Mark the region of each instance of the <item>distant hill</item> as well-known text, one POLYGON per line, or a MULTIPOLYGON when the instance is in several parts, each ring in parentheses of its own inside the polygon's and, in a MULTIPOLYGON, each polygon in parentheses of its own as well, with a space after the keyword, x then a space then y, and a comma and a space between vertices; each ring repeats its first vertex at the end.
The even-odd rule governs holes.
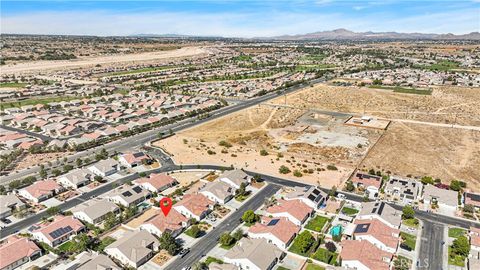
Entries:
POLYGON ((260 39, 287 40, 358 40, 401 39, 412 39, 435 40, 480 40, 480 32, 474 32, 462 35, 455 35, 450 33, 446 34, 435 34, 413 33, 382 32, 355 32, 345 29, 335 29, 337 30, 315 32, 311 33, 294 35, 287 35, 263 38, 260 39))

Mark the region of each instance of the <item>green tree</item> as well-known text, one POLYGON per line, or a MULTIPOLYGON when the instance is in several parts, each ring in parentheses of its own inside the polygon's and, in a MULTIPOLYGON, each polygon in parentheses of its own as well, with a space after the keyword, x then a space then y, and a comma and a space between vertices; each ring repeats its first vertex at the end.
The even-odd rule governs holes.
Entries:
POLYGON ((242 216, 242 220, 249 225, 251 225, 258 221, 260 219, 258 215, 253 212, 255 211, 251 210, 246 210, 242 216))
POLYGON ((192 226, 191 226, 189 230, 192 237, 197 238, 201 235, 202 231, 200 229, 198 225, 194 225, 192 226))
POLYGON ((175 255, 178 251, 180 249, 180 245, 176 242, 174 237, 169 233, 168 232, 164 232, 161 236, 159 240, 159 245, 160 249, 164 249, 165 250, 171 255, 175 255))
POLYGON ((235 241, 235 240, 227 231, 220 236, 220 244, 224 246, 228 246, 232 245, 235 241))
POLYGON ((415 213, 414 209, 409 205, 407 205, 403 207, 402 212, 402 218, 405 219, 410 219, 414 218, 415 214, 415 213))
POLYGON ((260 152, 260 155, 263 156, 267 156, 269 153, 264 149, 263 148, 260 152))
POLYGON ((462 235, 453 241, 453 245, 452 246, 454 250, 455 253, 460 255, 464 257, 466 257, 469 255, 470 249, 470 244, 468 239, 466 236, 462 235))
POLYGON ((347 181, 346 186, 346 190, 350 192, 353 192, 355 190, 355 186, 354 186, 352 181, 347 181))
POLYGON ((287 174, 291 172, 291 171, 287 166, 283 165, 281 167, 280 165, 279 172, 282 174, 287 174))
POLYGON ((235 192, 237 196, 244 196, 246 193, 246 183, 242 182, 240 185, 239 190, 238 188, 235 192))
POLYGON ((106 215, 104 223, 105 230, 108 230, 112 228, 116 225, 118 220, 113 212, 110 212, 106 215))
POLYGON ((81 158, 77 158, 76 161, 77 168, 78 167, 80 167, 82 165, 83 161, 81 158))
POLYGON ((428 176, 425 176, 421 178, 421 180, 422 184, 426 185, 429 184, 433 185, 434 183, 434 179, 432 177, 428 176))
POLYGON ((56 215, 56 214, 60 212, 60 211, 59 207, 55 206, 51 207, 46 210, 46 213, 50 216, 56 215))
POLYGON ((463 189, 464 188, 466 188, 466 183, 462 181, 456 180, 452 180, 450 184, 450 189, 454 190, 455 191, 459 191, 463 189))
POLYGON ((233 234, 233 238, 237 241, 239 241, 242 237, 243 239, 244 234, 243 230, 240 228, 236 230, 233 234))

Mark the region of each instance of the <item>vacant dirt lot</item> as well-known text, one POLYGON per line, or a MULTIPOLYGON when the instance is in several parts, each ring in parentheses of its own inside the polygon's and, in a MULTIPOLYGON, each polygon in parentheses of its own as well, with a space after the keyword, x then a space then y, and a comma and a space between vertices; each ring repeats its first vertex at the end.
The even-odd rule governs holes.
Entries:
POLYGON ((173 159, 180 164, 216 164, 246 169, 284 177, 294 180, 327 186, 340 185, 349 175, 364 155, 369 146, 379 137, 381 132, 351 127, 343 125, 344 119, 300 109, 282 108, 262 105, 232 114, 180 133, 175 136, 154 143, 173 155, 173 159), (286 174, 280 174, 279 169, 282 165, 288 167, 291 172, 286 174))
MULTIPOLYGON (((474 88, 450 87, 437 87, 433 89, 432 95, 422 95, 395 93, 387 90, 378 89, 351 87, 343 87, 320 84, 319 85, 291 95, 287 96, 287 105, 303 108, 312 108, 342 112, 354 113, 359 115, 364 114, 393 119, 411 119, 421 121, 444 123, 452 123, 456 120, 457 123, 463 125, 480 125, 480 89, 474 88)), ((281 97, 270 103, 284 104, 285 99, 281 97)))
POLYGON ((469 183, 467 187, 479 191, 480 187, 480 132, 476 131, 437 127, 433 127, 415 124, 408 124, 395 122, 391 124, 389 128, 374 148, 369 153, 362 165, 366 168, 375 168, 405 176, 409 174, 420 177, 427 175, 438 178, 447 183, 453 179, 461 179, 469 183))

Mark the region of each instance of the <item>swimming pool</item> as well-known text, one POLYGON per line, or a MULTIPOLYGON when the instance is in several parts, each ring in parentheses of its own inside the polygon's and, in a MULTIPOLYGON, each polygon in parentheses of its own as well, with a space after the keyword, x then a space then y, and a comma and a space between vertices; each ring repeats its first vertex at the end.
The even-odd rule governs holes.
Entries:
POLYGON ((337 236, 341 234, 343 229, 343 228, 340 224, 336 225, 330 229, 330 234, 333 236, 337 236))

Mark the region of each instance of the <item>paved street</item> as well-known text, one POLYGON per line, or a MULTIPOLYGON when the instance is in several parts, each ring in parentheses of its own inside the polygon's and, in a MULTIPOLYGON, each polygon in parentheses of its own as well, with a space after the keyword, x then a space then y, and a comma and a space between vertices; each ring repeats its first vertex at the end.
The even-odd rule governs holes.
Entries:
POLYGON ((240 224, 239 220, 246 210, 259 208, 264 202, 265 198, 269 197, 276 193, 281 187, 273 184, 269 184, 241 207, 225 219, 219 226, 215 228, 206 235, 202 237, 202 240, 192 246, 190 252, 183 258, 178 257, 164 269, 169 270, 178 270, 184 267, 190 266, 197 262, 214 247, 218 244, 218 239, 222 233, 227 232, 231 233, 240 224))
MULTIPOLYGON (((434 270, 438 270, 443 269, 443 256, 447 256, 447 254, 443 254, 443 250, 442 241, 444 241, 444 225, 428 221, 423 221, 424 226, 422 231, 418 265, 417 264, 417 269, 422 270, 430 269, 434 270)), ((414 264, 417 262, 413 262, 414 264)))

